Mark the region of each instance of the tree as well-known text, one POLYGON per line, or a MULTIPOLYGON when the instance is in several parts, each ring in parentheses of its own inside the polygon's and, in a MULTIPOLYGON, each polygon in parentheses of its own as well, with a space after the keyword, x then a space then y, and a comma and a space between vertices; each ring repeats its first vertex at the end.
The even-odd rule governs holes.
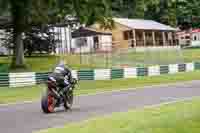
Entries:
POLYGON ((155 20, 162 23, 173 26, 177 26, 177 15, 176 13, 177 9, 176 5, 177 6, 176 0, 150 0, 147 2, 146 3, 145 18, 155 20))
POLYGON ((146 7, 145 0, 136 0, 135 5, 135 7, 133 11, 134 13, 134 18, 138 18, 143 19, 145 18, 145 13, 146 7))
POLYGON ((177 26, 182 25, 186 23, 190 24, 193 27, 200 27, 200 11, 199 13, 200 7, 200 1, 198 0, 147 0, 149 1, 141 0, 113 0, 112 4, 112 14, 116 17, 137 18, 148 19, 155 20, 162 23, 176 27, 177 26))
POLYGON ((13 43, 15 48, 14 49, 14 54, 12 62, 12 66, 17 67, 25 66, 24 65, 24 48, 22 39, 23 35, 23 33, 30 29, 32 25, 39 25, 44 26, 45 24, 52 23, 56 23, 60 22, 64 19, 67 14, 71 14, 78 18, 79 21, 87 25, 90 25, 96 21, 101 21, 99 22, 110 20, 112 19, 104 19, 111 16, 112 15, 108 12, 110 4, 106 4, 111 1, 108 0, 97 0, 99 1, 93 0, 1 0, 0 3, 0 8, 3 12, 3 10, 10 12, 10 17, 12 17, 13 31, 13 43))
POLYGON ((200 1, 198 0, 176 0, 178 1, 177 12, 177 18, 180 25, 187 23, 192 27, 199 28, 200 26, 200 11, 199 13, 200 7, 200 1))
MULTIPOLYGON (((54 35, 55 33, 51 31, 51 27, 46 27, 42 29, 40 27, 34 26, 31 29, 25 32, 24 33, 23 39, 22 39, 24 47, 24 53, 29 55, 30 56, 35 52, 40 52, 40 53, 44 52, 50 54, 48 53, 54 52, 55 48, 54 42, 58 40, 55 40, 54 35)), ((12 29, 8 29, 3 31, 3 36, 5 37, 0 38, 1 45, 5 47, 10 50, 13 50, 13 44, 12 42, 13 38, 12 29)))
POLYGON ((173 26, 177 26, 186 28, 187 30, 189 27, 193 27, 195 28, 200 27, 200 11, 199 13, 200 7, 200 1, 198 0, 148 0, 150 1, 145 1, 146 8, 145 13, 145 17, 143 18, 155 20, 159 22, 173 26))
POLYGON ((11 18, 12 18, 13 38, 14 50, 14 54, 12 62, 12 66, 15 67, 22 67, 25 65, 24 60, 24 48, 22 39, 23 35, 23 33, 29 29, 34 24, 41 24, 47 21, 47 12, 45 12, 48 7, 45 5, 50 5, 50 3, 48 4, 45 3, 47 2, 51 2, 47 0, 6 0, 1 0, 0 3, 1 9, 4 9, 9 12, 11 18))
POLYGON ((37 27, 33 27, 30 31, 25 33, 25 38, 23 39, 24 45, 24 49, 29 56, 31 56, 33 52, 38 52, 38 50, 41 54, 42 52, 49 53, 54 52, 55 48, 54 43, 56 41, 54 37, 54 33, 49 30, 52 28, 46 27, 42 30, 41 29, 37 27))
POLYGON ((112 10, 112 12, 113 16, 118 17, 133 18, 134 16, 134 12, 135 14, 134 10, 136 5, 137 0, 113 0, 111 4, 112 10))

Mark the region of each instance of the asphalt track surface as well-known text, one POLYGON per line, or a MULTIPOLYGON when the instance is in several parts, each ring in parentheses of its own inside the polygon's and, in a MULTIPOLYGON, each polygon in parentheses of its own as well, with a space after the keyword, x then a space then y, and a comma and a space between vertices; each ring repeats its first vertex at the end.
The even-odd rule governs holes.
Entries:
POLYGON ((62 126, 70 122, 76 122, 88 119, 95 116, 99 116, 106 115, 110 114, 114 112, 125 112, 131 109, 140 108, 147 106, 156 105, 162 103, 171 102, 182 99, 200 96, 200 81, 192 81, 188 82, 184 82, 175 84, 161 85, 157 86, 145 87, 142 89, 131 90, 114 92, 104 93, 93 95, 76 97, 75 100, 74 105, 71 111, 63 111, 62 109, 57 112, 53 114, 47 115, 43 114, 40 108, 40 102, 27 103, 23 104, 3 105, 0 106, 0 133, 29 133, 37 131, 43 129, 62 126))

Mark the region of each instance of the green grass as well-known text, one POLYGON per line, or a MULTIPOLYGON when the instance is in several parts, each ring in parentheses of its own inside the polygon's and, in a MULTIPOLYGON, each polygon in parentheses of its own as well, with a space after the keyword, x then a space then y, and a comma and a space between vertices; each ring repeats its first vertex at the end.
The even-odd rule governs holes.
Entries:
MULTIPOLYGON (((185 49, 187 50, 178 51, 172 50, 174 51, 166 51, 152 52, 146 51, 145 53, 139 52, 141 53, 137 53, 131 50, 127 51, 126 50, 124 54, 119 52, 111 54, 107 57, 106 54, 99 54, 87 55, 83 55, 82 59, 82 63, 80 63, 81 61, 80 55, 69 55, 65 56, 65 59, 68 65, 69 66, 74 69, 98 68, 106 68, 106 67, 110 68, 114 67, 118 67, 123 64, 127 64, 130 66, 147 66, 151 65, 179 63, 196 61, 200 61, 200 49, 185 49)), ((60 57, 56 56, 40 55, 36 55, 38 56, 26 57, 25 59, 26 65, 27 63, 27 68, 24 70, 18 70, 20 69, 14 70, 6 70, 8 71, 12 71, 16 72, 27 71, 44 72, 51 71, 54 66, 59 62, 60 58, 60 57)), ((7 57, 0 57, 0 64, 7 64, 7 65, 11 62, 11 58, 7 57)), ((5 72, 1 70, 1 65, 0 68, 0 72, 5 72)))
POLYGON ((199 114, 200 107, 200 98, 195 98, 194 100, 188 101, 173 104, 165 105, 155 108, 150 108, 135 110, 124 113, 115 113, 110 116, 97 118, 77 123, 69 124, 62 128, 57 128, 45 130, 39 133, 64 133, 68 132, 73 133, 200 133, 200 112, 199 114))
MULTIPOLYGON (((76 95, 85 94, 91 94, 103 91, 109 91, 122 89, 126 89, 140 87, 152 85, 163 84, 169 83, 173 83, 181 81, 199 80, 200 78, 200 71, 194 71, 196 72, 182 73, 181 73, 173 75, 165 75, 153 77, 142 77, 135 79, 120 79, 116 80, 100 81, 80 81, 75 92, 76 95)), ((28 87, 8 88, 0 88, 0 103, 5 103, 18 102, 30 100, 36 100, 40 98, 42 90, 46 87, 43 85, 35 85, 37 86, 28 87)))
POLYGON ((184 60, 188 61, 186 62, 193 61, 199 61, 200 59, 200 49, 189 49, 187 50, 183 50, 184 52, 183 51, 184 60))
POLYGON ((160 65, 164 65, 189 62, 195 61, 199 61, 200 59, 200 49, 195 49, 173 50, 153 51, 146 50, 145 52, 135 52, 134 49, 130 49, 128 50, 123 50, 115 52, 115 53, 110 54, 109 53, 107 57, 106 54, 93 54, 92 56, 90 55, 83 55, 83 60, 84 64, 88 64, 90 68, 91 67, 94 68, 98 67, 102 68, 109 67, 109 68, 114 67, 118 67, 124 64, 127 65, 134 67, 139 66, 143 66, 160 65), (108 60, 107 62, 105 61, 108 60))

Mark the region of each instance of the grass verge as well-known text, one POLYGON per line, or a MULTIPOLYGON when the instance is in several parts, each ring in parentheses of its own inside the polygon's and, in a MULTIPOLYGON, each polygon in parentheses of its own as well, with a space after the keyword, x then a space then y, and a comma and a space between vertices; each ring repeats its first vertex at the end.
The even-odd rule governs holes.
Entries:
MULTIPOLYGON (((145 66, 163 64, 169 64, 186 62, 199 61, 200 59, 200 49, 185 49, 187 50, 176 51, 172 50, 168 51, 164 51, 150 52, 149 51, 143 52, 125 51, 125 53, 118 52, 108 56, 108 58, 106 54, 101 54, 85 55, 85 54, 80 57, 80 55, 66 55, 64 59, 65 59, 67 63, 70 68, 75 69, 82 69, 107 68, 105 67, 111 68, 115 66, 119 66, 124 64, 128 64, 128 65, 133 67, 140 66, 145 66)), ((46 55, 34 55, 30 57, 25 57, 26 68, 22 69, 9 69, 8 67, 11 62, 11 57, 0 57, 0 65, 4 65, 5 66, 0 66, 0 71, 3 72, 7 71, 10 72, 21 72, 25 71, 25 72, 29 71, 38 72, 47 72, 52 70, 59 61, 60 57, 56 56, 46 55)))
POLYGON ((125 113, 115 113, 108 117, 99 118, 93 119, 86 121, 67 125, 63 128, 57 128, 45 130, 39 133, 58 133, 56 132, 63 133, 69 132, 76 133, 131 133, 200 133, 200 112, 199 114, 200 106, 200 98, 196 98, 191 101, 187 101, 179 103, 164 105, 160 107, 154 108, 143 109, 132 111, 125 113))
MULTIPOLYGON (((89 94, 91 94, 104 91, 110 91, 122 89, 126 89, 154 85, 172 83, 183 81, 199 80, 200 78, 200 71, 196 71, 194 72, 182 73, 171 75, 165 75, 153 77, 142 77, 135 79, 120 79, 116 80, 98 81, 80 81, 75 92, 76 95, 89 94)), ((36 100, 40 98, 42 91, 45 87, 44 85, 35 85, 37 86, 27 87, 10 88, 4 87, 6 88, 0 88, 0 104, 18 102, 33 100, 36 100)))

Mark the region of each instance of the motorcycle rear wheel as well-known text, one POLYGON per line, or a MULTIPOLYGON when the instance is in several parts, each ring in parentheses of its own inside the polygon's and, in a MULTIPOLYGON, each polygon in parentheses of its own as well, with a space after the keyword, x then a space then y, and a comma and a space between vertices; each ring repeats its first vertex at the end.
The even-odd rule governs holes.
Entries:
POLYGON ((45 92, 44 93, 42 97, 41 103, 41 107, 44 113, 53 113, 55 108, 55 99, 51 94, 51 92, 47 92, 49 91, 45 92))

